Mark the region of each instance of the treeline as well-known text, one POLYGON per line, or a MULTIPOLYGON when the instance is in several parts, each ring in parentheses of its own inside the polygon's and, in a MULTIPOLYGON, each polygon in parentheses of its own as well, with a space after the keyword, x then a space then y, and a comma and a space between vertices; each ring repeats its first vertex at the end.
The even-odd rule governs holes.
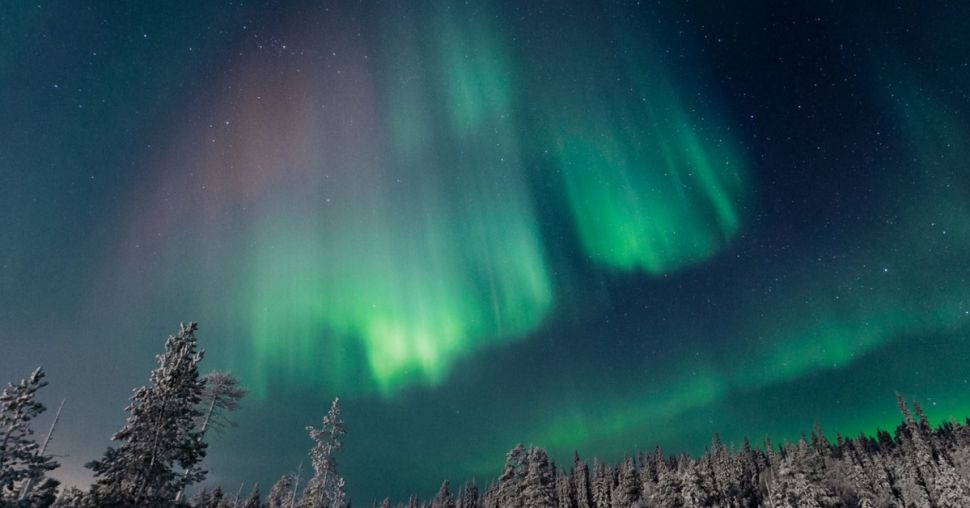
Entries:
MULTIPOLYGON (((454 494, 447 480, 430 502, 413 497, 397 505, 384 498, 380 508, 484 508, 807 507, 970 507, 970 419, 962 425, 952 420, 932 429, 919 404, 913 404, 912 413, 902 397, 896 396, 903 419, 892 434, 880 430, 873 436, 828 439, 817 424, 808 436, 776 448, 766 439, 763 449, 753 448, 746 438, 739 448, 726 446, 717 435, 699 459, 688 455, 668 456, 658 447, 653 453, 640 453, 613 464, 582 461, 577 454, 569 468, 558 467, 542 448, 517 446, 508 452, 502 474, 481 490, 474 481, 464 483, 454 494)), ((231 496, 221 488, 200 489, 187 501, 182 494, 207 476, 201 464, 206 454, 206 434, 232 426, 229 416, 246 393, 235 378, 223 371, 200 375, 198 368, 203 357, 195 337, 196 325, 191 323, 169 338, 147 385, 134 391, 123 428, 112 437, 119 445, 108 449, 101 458, 87 464, 96 479, 89 489, 63 488, 47 474, 59 465, 46 450, 58 418, 39 443, 30 424, 46 408, 35 399, 38 391, 46 385, 42 369, 16 384, 10 384, 0 395, 0 507, 49 507, 350 508, 343 477, 338 474, 334 456, 341 447, 344 428, 338 399, 334 400, 320 428, 306 427, 313 444, 307 481, 300 465, 295 472, 282 475, 264 498, 257 484, 244 496, 242 486, 231 496)))
POLYGON ((300 475, 286 475, 271 489, 265 501, 256 485, 247 498, 223 496, 221 489, 200 491, 189 500, 183 495, 187 488, 204 480, 207 473, 201 464, 206 455, 208 432, 222 430, 233 425, 229 415, 247 393, 233 376, 223 371, 200 375, 199 366, 205 354, 198 348, 195 323, 182 324, 177 334, 169 337, 146 386, 135 389, 126 410, 128 416, 123 426, 111 439, 119 444, 107 449, 102 457, 85 465, 93 472, 94 482, 87 491, 75 487, 61 489, 58 481, 47 474, 60 465, 46 450, 58 419, 54 421, 42 443, 36 440, 32 423, 46 408, 36 400, 37 392, 47 384, 43 370, 38 368, 27 378, 16 384, 9 384, 0 395, 0 507, 117 508, 140 507, 235 507, 260 508, 264 506, 312 508, 347 506, 344 479, 337 474, 334 454, 340 449, 344 432, 338 399, 334 400, 320 428, 306 427, 314 447, 309 451, 312 474, 300 490, 300 475))
MULTIPOLYGON (((542 448, 517 446, 507 454, 504 470, 480 495, 477 484, 468 482, 453 495, 449 483, 445 481, 431 502, 410 501, 395 506, 413 508, 525 508, 758 507, 812 508, 831 507, 926 507, 957 508, 970 506, 970 426, 951 421, 932 429, 920 407, 914 403, 915 418, 901 396, 897 399, 904 419, 893 434, 879 430, 874 438, 862 434, 850 440, 838 434, 832 443, 817 425, 809 436, 776 448, 766 439, 763 450, 753 448, 746 438, 739 448, 727 447, 716 434, 707 450, 697 459, 687 455, 666 456, 661 449, 628 457, 615 464, 583 461, 576 455, 570 468, 558 468, 542 448)), ((393 506, 385 499, 381 507, 393 506)))

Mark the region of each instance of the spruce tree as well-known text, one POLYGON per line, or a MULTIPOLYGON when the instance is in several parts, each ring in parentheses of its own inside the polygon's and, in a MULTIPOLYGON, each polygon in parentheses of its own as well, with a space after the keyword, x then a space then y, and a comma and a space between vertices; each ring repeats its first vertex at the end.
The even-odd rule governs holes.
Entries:
POLYGON ((285 474, 272 486, 267 497, 267 504, 268 508, 288 508, 292 497, 292 492, 294 480, 293 476, 289 474, 285 474))
POLYGON ((242 508, 262 508, 262 498, 260 490, 258 484, 255 484, 248 497, 242 505, 241 504, 242 508))
POLYGON ((458 501, 456 505, 459 508, 478 508, 479 502, 479 493, 477 485, 474 479, 466 483, 460 491, 458 501))
POLYGON ((47 478, 34 483, 33 487, 27 492, 21 492, 15 506, 24 507, 49 507, 57 500, 57 491, 61 481, 51 478, 47 478))
POLYGON ((196 323, 181 326, 178 334, 167 338, 165 352, 157 357, 158 367, 151 373, 149 385, 136 389, 126 410, 129 414, 126 424, 112 439, 123 443, 117 448, 109 448, 102 459, 91 462, 86 466, 92 469, 96 480, 91 490, 92 501, 99 506, 168 506, 181 489, 204 478, 204 471, 193 469, 205 455, 205 445, 195 423, 200 415, 198 406, 204 386, 197 370, 204 353, 197 351, 196 323), (179 475, 179 469, 191 472, 179 475))
POLYGON ((575 500, 577 508, 592 508, 592 496, 590 482, 589 468, 587 463, 580 460, 578 452, 574 452, 573 477, 573 482, 575 490, 575 500))
MULTIPOLYGON (((210 428, 220 431, 236 425, 229 417, 227 413, 240 409, 239 402, 248 392, 241 386, 239 381, 228 372, 214 371, 205 375, 202 380, 203 388, 198 405, 199 417, 197 421, 199 437, 201 440, 210 428)), ((176 494, 176 501, 181 501, 184 489, 176 494)), ((191 475, 193 471, 186 470, 182 475, 186 476, 191 475)))
POLYGON ((212 502, 212 496, 210 492, 206 488, 202 488, 195 493, 189 500, 189 504, 194 507, 204 507, 209 506, 212 502))
POLYGON ((52 508, 85 508, 89 506, 86 500, 86 496, 85 492, 76 487, 69 487, 62 490, 52 505, 52 508))
POLYGON ((683 498, 681 492, 681 483, 677 471, 671 469, 665 460, 658 462, 658 476, 656 488, 651 498, 654 505, 661 508, 679 508, 683 506, 683 498))
POLYGON ((592 482, 592 500, 595 508, 611 508, 611 502, 610 495, 612 488, 612 474, 608 469, 606 464, 597 462, 594 458, 594 470, 592 482))
POLYGON ((222 508, 226 500, 225 498, 225 494, 221 486, 217 486, 212 492, 211 497, 210 495, 209 503, 205 508, 222 508))
POLYGON ((555 483, 557 503, 558 508, 576 508, 575 494, 572 481, 570 475, 565 472, 561 472, 557 474, 555 483))
POLYGON ((455 508, 455 502, 451 494, 449 481, 445 480, 441 485, 431 505, 432 508, 455 508))
POLYGON ((641 494, 641 489, 639 477, 634 460, 628 457, 623 462, 620 467, 618 483, 612 497, 612 503, 614 507, 627 507, 632 506, 639 501, 641 494))
POLYGON ((824 462, 814 447, 810 448, 803 435, 793 450, 789 450, 785 457, 781 460, 777 477, 773 491, 772 503, 776 506, 786 507, 825 508, 838 506, 839 502, 829 486, 825 481, 824 468, 824 462))
POLYGON ((694 461, 688 457, 682 456, 678 469, 681 474, 680 480, 681 488, 681 496, 684 508, 699 508, 713 505, 712 497, 708 486, 701 475, 699 469, 699 463, 694 461))
MULTIPOLYGON (((29 482, 39 483, 47 472, 56 468, 58 464, 51 456, 41 452, 40 446, 33 437, 32 421, 47 409, 35 399, 37 392, 48 384, 44 381, 45 373, 41 368, 36 368, 30 376, 16 384, 9 384, 0 395, 0 505, 17 501, 23 492, 23 485, 29 482)), ((44 496, 51 484, 47 483, 45 489, 37 495, 44 496)))
POLYGON ((309 453, 314 471, 314 476, 309 480, 299 504, 300 508, 339 508, 343 506, 345 494, 344 487, 344 481, 337 472, 334 454, 342 448, 342 438, 345 432, 344 423, 341 418, 341 411, 339 398, 335 398, 328 413, 323 419, 321 428, 306 427, 310 437, 314 442, 314 446, 309 453))
POLYGON ((953 466, 939 459, 938 468, 938 474, 935 475, 934 480, 933 489, 936 494, 936 505, 942 508, 951 508, 964 507, 970 499, 970 485, 965 478, 959 476, 953 466))
POLYGON ((555 489, 555 476, 547 454, 543 449, 534 447, 529 449, 527 471, 522 482, 521 496, 525 507, 530 508, 556 508, 555 489))
POLYGON ((514 508, 522 506, 521 492, 522 482, 526 473, 528 458, 524 446, 520 443, 507 453, 505 466, 503 471, 498 480, 498 486, 495 495, 495 500, 498 506, 505 508, 514 508))

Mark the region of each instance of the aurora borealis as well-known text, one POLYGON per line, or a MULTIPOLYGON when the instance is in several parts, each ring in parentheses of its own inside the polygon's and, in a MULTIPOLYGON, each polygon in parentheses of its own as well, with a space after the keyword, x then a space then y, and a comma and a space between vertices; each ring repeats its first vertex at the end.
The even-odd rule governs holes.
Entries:
POLYGON ((118 6, 111 2, 0 5, 0 381, 7 382, 42 364, 49 374, 48 404, 67 396, 60 447, 64 480, 83 483, 88 477, 81 465, 101 452, 120 419, 130 388, 142 383, 165 336, 179 321, 198 320, 207 369, 231 369, 251 391, 236 428, 213 441, 207 465, 212 483, 271 482, 305 458, 304 426, 316 423, 334 396, 342 397, 348 432, 341 463, 354 504, 433 492, 441 480, 496 475, 505 452, 519 441, 544 446, 561 462, 577 451, 610 459, 659 444, 670 452, 702 450, 716 431, 727 441, 795 438, 817 419, 830 434, 869 432, 894 423, 893 392, 922 401, 932 421, 970 416, 970 123, 967 6, 902 4, 888 8, 759 2, 740 10, 705 1, 678 6, 624 2, 262 2, 201 5, 191 2, 118 6))

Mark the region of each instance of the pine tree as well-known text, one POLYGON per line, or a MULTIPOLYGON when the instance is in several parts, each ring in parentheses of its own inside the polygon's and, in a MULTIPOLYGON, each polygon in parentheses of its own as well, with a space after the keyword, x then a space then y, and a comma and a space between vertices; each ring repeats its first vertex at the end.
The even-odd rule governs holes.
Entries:
POLYGON ((626 458, 620 467, 618 483, 612 497, 612 506, 615 508, 633 506, 640 498, 640 484, 638 472, 635 463, 632 458, 626 458))
POLYGON ((240 406, 239 401, 247 395, 248 391, 242 387, 238 379, 228 372, 214 371, 205 375, 203 379, 204 385, 199 405, 201 413, 198 424, 201 433, 205 434, 210 428, 220 431, 236 425, 229 417, 228 413, 238 410, 240 406))
POLYGON ((905 459, 898 466, 901 478, 901 487, 904 499, 908 502, 919 504, 934 504, 934 495, 933 488, 935 472, 935 464, 930 444, 923 434, 921 426, 913 418, 902 395, 897 393, 897 404, 904 418, 903 422, 896 430, 898 441, 905 459))
POLYGON ((21 492, 19 499, 16 506, 31 507, 49 507, 57 500, 57 492, 60 482, 51 478, 46 478, 38 482, 27 492, 21 492))
POLYGON ((251 491, 249 496, 246 500, 242 505, 242 508, 262 508, 262 498, 258 484, 256 484, 251 491))
POLYGON ((934 478, 934 482, 933 489, 936 494, 936 505, 942 508, 953 508, 964 507, 970 499, 970 486, 966 479, 960 477, 952 466, 944 461, 940 460, 938 466, 938 473, 934 478))
POLYGON ((612 475, 607 466, 594 460, 594 470, 592 482, 592 498, 595 508, 611 508, 610 494, 612 489, 612 475))
POLYGON ((209 505, 205 508, 220 508, 224 505, 225 499, 225 495, 223 489, 218 485, 212 492, 209 501, 209 505))
MULTIPOLYGON (((198 407, 200 415, 197 421, 198 430, 200 440, 204 437, 210 427, 217 431, 221 431, 236 424, 229 418, 227 413, 237 410, 240 406, 239 402, 248 392, 241 386, 239 381, 228 372, 216 371, 207 374, 202 378, 203 387, 198 407)), ((176 501, 181 500, 184 489, 176 494, 176 501)), ((193 471, 186 470, 182 475, 187 476, 191 475, 193 471)))
POLYGON ((127 410, 129 416, 125 425, 112 439, 122 443, 119 448, 109 448, 102 459, 87 464, 93 470, 96 481, 91 490, 92 501, 99 506, 168 506, 181 489, 204 478, 205 472, 194 468, 205 455, 205 445, 195 423, 200 415, 198 407, 204 385, 198 374, 198 365, 204 354, 196 350, 195 323, 180 326, 179 333, 167 339, 165 352, 157 357, 159 366, 152 372, 149 386, 136 389, 127 410), (179 474, 176 468, 181 468, 191 474, 179 474))
POLYGON ((737 488, 740 484, 742 471, 740 462, 732 458, 730 453, 716 432, 712 438, 711 446, 702 459, 704 466, 701 472, 706 487, 711 497, 711 502, 717 505, 728 505, 732 499, 737 498, 737 488))
POLYGON ((457 504, 457 508, 478 508, 479 502, 479 493, 477 485, 474 479, 466 483, 460 491, 459 498, 457 504))
POLYGON ((450 491, 450 485, 448 480, 445 480, 441 485, 432 503, 432 508, 455 508, 455 503, 450 491))
POLYGON ((570 475, 564 472, 561 472, 557 474, 555 483, 557 503, 558 508, 576 508, 575 494, 573 484, 570 475))
POLYGON ((533 447, 529 449, 527 471, 522 483, 521 495, 525 508, 556 508, 555 491, 555 477, 546 452, 540 448, 533 447))
POLYGON ((753 449, 747 437, 744 437, 740 458, 737 459, 740 472, 739 482, 737 486, 735 497, 736 505, 744 507, 753 506, 758 506, 762 504, 762 497, 758 487, 761 473, 767 465, 767 459, 753 449))
POLYGON ((577 508, 592 508, 592 497, 590 483, 589 467, 586 462, 581 461, 578 452, 574 453, 573 476, 573 482, 575 490, 575 500, 577 508))
POLYGON ((293 476, 289 474, 285 474, 272 486, 267 497, 267 508, 288 508, 292 497, 292 492, 294 480, 293 476))
POLYGON ((52 508, 86 508, 91 505, 87 504, 85 492, 76 487, 71 487, 62 490, 52 505, 52 508))
POLYGON ((505 508, 516 508, 522 506, 521 492, 522 484, 527 469, 527 457, 525 447, 520 443, 507 453, 505 466, 503 472, 498 480, 498 487, 495 493, 495 500, 498 506, 505 508))
POLYGON ((36 393, 48 383, 44 381, 45 373, 41 368, 36 368, 30 376, 16 384, 9 384, 0 395, 0 504, 16 502, 23 492, 23 483, 40 481, 48 471, 55 469, 59 465, 51 456, 42 451, 33 436, 32 421, 47 409, 41 403, 35 400, 36 393))
POLYGON ((334 454, 342 448, 342 438, 345 432, 341 414, 339 398, 335 398, 328 413, 324 418, 320 429, 306 427, 310 437, 315 443, 309 454, 314 471, 314 475, 309 481, 304 491, 299 506, 303 508, 339 508, 343 506, 345 494, 344 487, 344 481, 337 472, 334 454))
POLYGON ((209 507, 212 503, 212 496, 206 488, 202 488, 195 493, 190 499, 189 504, 194 507, 209 507))
POLYGON ((681 483, 677 471, 672 471, 666 461, 660 461, 658 464, 658 474, 657 487, 653 494, 651 499, 655 506, 662 508, 680 508, 685 504, 681 492, 681 483))
POLYGON ((351 508, 350 503, 346 495, 346 485, 344 477, 338 477, 335 483, 334 490, 333 501, 330 506, 333 508, 351 508))
POLYGON ((811 438, 811 445, 817 454, 824 456, 828 455, 831 450, 831 445, 824 433, 818 420, 814 420, 811 438))
POLYGON ((784 507, 825 508, 839 506, 839 501, 824 480, 824 462, 814 448, 810 448, 803 436, 796 446, 781 461, 773 494, 772 502, 775 506, 784 507))
POLYGON ((687 457, 681 457, 681 461, 678 469, 680 473, 681 495, 684 508, 699 508, 712 505, 712 497, 708 487, 705 483, 699 472, 699 468, 698 463, 687 457))

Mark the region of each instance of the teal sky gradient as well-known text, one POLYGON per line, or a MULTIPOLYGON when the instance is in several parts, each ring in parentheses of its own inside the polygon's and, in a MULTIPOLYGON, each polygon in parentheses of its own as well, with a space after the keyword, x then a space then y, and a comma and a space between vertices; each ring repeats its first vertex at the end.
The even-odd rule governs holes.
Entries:
POLYGON ((120 423, 130 388, 142 384, 164 339, 179 321, 198 320, 208 369, 231 369, 251 391, 234 430, 214 439, 207 462, 211 483, 271 482, 306 458, 304 426, 317 423, 335 395, 343 400, 348 433, 340 464, 355 503, 433 493, 442 479, 488 478, 498 473, 505 451, 519 442, 546 447, 561 462, 578 452, 610 459, 659 444, 672 453, 702 450, 716 431, 728 442, 794 439, 817 419, 830 434, 867 432, 896 423, 894 392, 919 400, 933 421, 970 415, 967 366, 970 355, 970 83, 962 7, 870 11, 864 4, 781 6, 765 1, 742 13, 710 1, 680 7, 590 2, 350 3, 209 7, 180 1, 119 9, 110 2, 0 5, 0 360, 0 372, 12 381, 41 363, 49 373, 48 404, 68 397, 57 446, 69 484, 87 481, 83 463, 98 456, 120 423))

